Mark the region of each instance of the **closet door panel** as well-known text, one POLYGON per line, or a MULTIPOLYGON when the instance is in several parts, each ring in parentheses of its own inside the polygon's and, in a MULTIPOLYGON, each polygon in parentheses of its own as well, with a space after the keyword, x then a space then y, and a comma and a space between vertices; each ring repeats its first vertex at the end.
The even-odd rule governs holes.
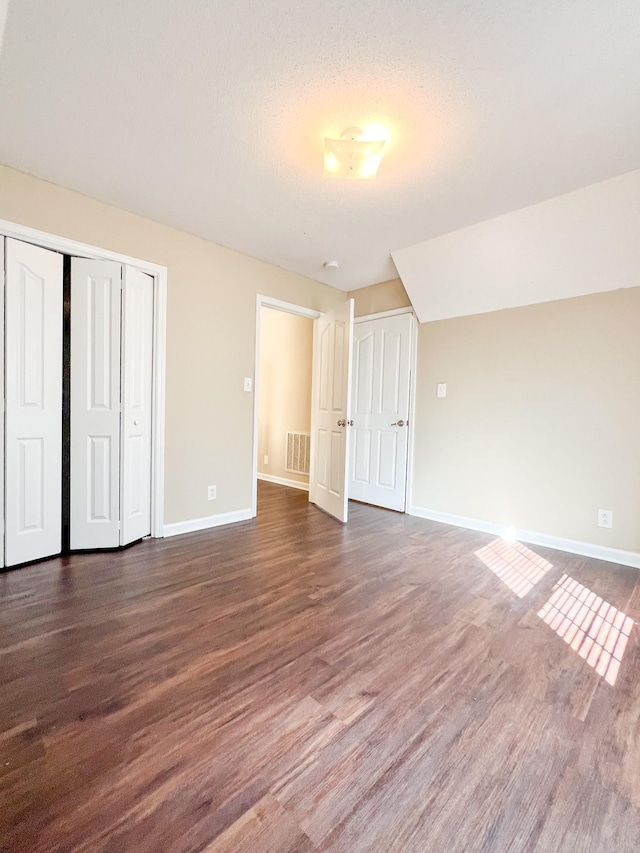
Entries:
POLYGON ((123 298, 122 393, 122 429, 121 508, 121 544, 124 545, 151 534, 151 458, 152 390, 153 315, 153 278, 132 267, 126 266, 124 274, 123 298))
POLYGON ((6 239, 6 514, 5 565, 13 565, 57 554, 61 551, 62 430, 62 338, 63 258, 57 253, 11 239, 6 239))
POLYGON ((71 438, 70 471, 71 481, 70 544, 73 550, 118 547, 119 541, 120 396, 121 292, 122 266, 114 262, 73 258, 71 265, 71 399, 70 428, 71 438))

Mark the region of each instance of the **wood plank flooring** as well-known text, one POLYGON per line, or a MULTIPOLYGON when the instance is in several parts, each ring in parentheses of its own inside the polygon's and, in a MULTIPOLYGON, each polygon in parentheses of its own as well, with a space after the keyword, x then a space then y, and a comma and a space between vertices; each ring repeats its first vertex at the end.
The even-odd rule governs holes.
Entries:
POLYGON ((148 541, 120 554, 73 556, 0 575, 0 849, 7 851, 274 853, 532 851, 583 853, 640 851, 640 654, 637 625, 631 627, 614 686, 604 680, 578 640, 568 643, 567 623, 584 618, 570 613, 560 625, 549 625, 538 615, 564 574, 634 621, 640 620, 640 571, 538 548, 510 550, 490 537, 352 503, 349 525, 343 526, 308 505, 306 494, 261 482, 258 520, 162 541, 148 541), (512 573, 527 573, 528 560, 536 583, 513 583, 512 573))

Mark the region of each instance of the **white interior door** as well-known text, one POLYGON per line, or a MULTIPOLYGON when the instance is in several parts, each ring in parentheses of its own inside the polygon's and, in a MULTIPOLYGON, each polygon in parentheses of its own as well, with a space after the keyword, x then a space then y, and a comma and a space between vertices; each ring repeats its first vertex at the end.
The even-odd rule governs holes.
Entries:
POLYGON ((349 442, 348 411, 350 395, 354 303, 352 299, 335 309, 322 315, 314 321, 312 384, 310 486, 309 500, 341 521, 346 522, 348 515, 348 473, 346 464, 349 442))
POLYGON ((120 544, 124 545, 149 535, 151 531, 151 454, 152 398, 153 310, 153 278, 132 267, 125 267, 123 294, 122 384, 121 459, 121 529, 120 544))
POLYGON ((71 493, 70 544, 73 550, 109 548, 119 546, 120 404, 120 344, 122 267, 117 262, 74 258, 71 264, 71 416, 70 489, 71 493))
POLYGON ((409 313, 354 324, 353 379, 351 405, 354 426, 350 450, 350 465, 349 498, 403 512, 405 507, 408 437, 412 318, 409 313))
POLYGON ((61 551, 62 425, 63 258, 60 254, 12 239, 6 239, 6 509, 5 564, 9 566, 57 554, 61 551))

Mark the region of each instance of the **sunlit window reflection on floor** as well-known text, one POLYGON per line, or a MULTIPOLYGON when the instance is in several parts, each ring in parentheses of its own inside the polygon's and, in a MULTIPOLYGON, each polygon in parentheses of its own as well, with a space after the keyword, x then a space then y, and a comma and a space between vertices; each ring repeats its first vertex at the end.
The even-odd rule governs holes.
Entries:
POLYGON ((519 542, 512 542, 498 539, 476 552, 476 556, 493 572, 520 598, 524 597, 546 574, 553 567, 549 562, 519 542))
POLYGON ((633 624, 633 620, 574 579, 564 574, 554 588, 551 596, 538 615, 601 676, 610 684, 614 686, 633 624))

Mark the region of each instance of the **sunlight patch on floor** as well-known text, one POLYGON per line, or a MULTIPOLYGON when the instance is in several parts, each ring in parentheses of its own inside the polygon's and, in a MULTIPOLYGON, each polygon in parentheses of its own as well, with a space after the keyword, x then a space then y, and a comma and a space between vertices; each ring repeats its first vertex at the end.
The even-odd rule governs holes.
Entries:
POLYGON ((504 583, 520 598, 525 597, 547 573, 552 568, 552 564, 521 543, 498 539, 476 552, 476 556, 504 583))
POLYGON ((570 576, 564 574, 554 588, 550 597, 538 614, 548 625, 602 677, 611 685, 615 684, 626 646, 634 623, 632 619, 570 576))

